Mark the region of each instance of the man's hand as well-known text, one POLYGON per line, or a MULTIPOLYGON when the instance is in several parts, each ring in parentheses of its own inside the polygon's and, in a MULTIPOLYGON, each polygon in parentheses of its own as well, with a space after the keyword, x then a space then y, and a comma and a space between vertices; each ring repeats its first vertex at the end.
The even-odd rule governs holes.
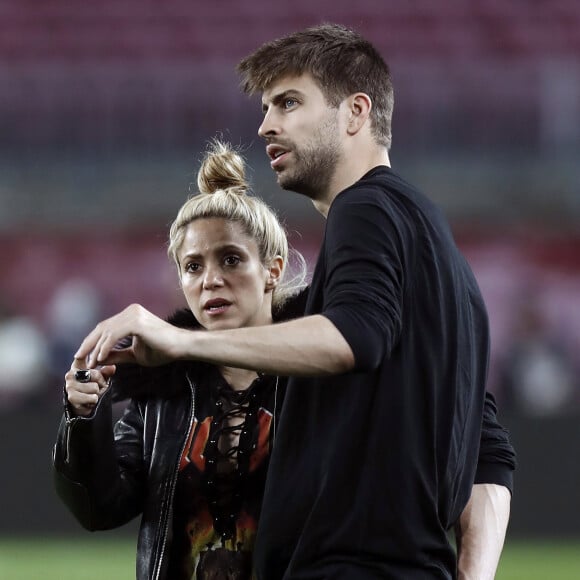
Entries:
POLYGON ((86 360, 87 368, 94 368, 98 365, 121 363, 136 363, 146 366, 156 366, 164 364, 178 358, 180 339, 183 331, 157 317, 143 307, 134 303, 118 314, 98 324, 84 340, 75 355, 75 359, 86 360), (122 348, 117 346, 120 340, 130 338, 131 342, 129 346, 122 348))
POLYGON ((118 314, 98 324, 82 343, 74 357, 86 360, 88 369, 103 365, 122 363, 135 363, 145 366, 157 366, 177 360, 195 360, 217 365, 228 366, 287 376, 318 376, 348 372, 355 367, 355 359, 350 346, 331 321, 321 315, 314 315, 282 323, 225 330, 205 331, 178 328, 164 321, 137 304, 133 304, 118 314), (130 346, 122 347, 119 343, 122 339, 131 339, 130 346))

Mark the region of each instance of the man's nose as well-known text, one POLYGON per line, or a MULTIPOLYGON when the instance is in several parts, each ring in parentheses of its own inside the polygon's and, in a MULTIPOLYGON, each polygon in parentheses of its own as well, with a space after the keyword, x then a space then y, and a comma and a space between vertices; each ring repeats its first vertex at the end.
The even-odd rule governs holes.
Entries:
POLYGON ((267 111, 265 115, 261 124, 258 129, 258 135, 263 138, 269 136, 278 134, 280 131, 279 124, 275 122, 274 116, 271 111, 267 111))

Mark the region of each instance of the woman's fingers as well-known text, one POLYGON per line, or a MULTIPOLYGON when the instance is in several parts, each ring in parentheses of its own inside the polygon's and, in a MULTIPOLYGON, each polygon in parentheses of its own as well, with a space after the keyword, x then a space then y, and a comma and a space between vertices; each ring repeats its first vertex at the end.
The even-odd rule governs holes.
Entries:
POLYGON ((85 415, 90 414, 98 402, 99 398, 99 387, 97 383, 82 383, 72 380, 74 381, 67 381, 65 388, 66 389, 68 402, 74 410, 76 414, 85 415))
POLYGON ((115 371, 115 367, 111 365, 100 369, 87 369, 83 359, 76 357, 70 369, 65 376, 65 387, 68 401, 76 414, 84 416, 91 414, 100 397, 108 387, 108 380, 115 371))

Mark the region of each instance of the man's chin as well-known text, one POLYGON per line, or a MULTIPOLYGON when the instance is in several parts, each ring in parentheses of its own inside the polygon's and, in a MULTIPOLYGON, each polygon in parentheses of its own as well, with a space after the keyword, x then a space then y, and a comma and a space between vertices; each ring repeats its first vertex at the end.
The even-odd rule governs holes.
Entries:
POLYGON ((299 189, 300 185, 298 181, 290 174, 286 171, 282 170, 276 173, 277 182, 280 187, 285 190, 301 193, 299 189))
POLYGON ((298 194, 303 195, 311 199, 315 199, 316 195, 311 190, 303 181, 290 178, 289 176, 282 176, 278 175, 277 180, 278 185, 285 191, 290 191, 298 194))
POLYGON ((281 188, 286 190, 291 189, 289 185, 292 181, 287 174, 286 176, 283 171, 281 171, 276 173, 276 179, 278 184, 281 188))
POLYGON ((284 179, 287 178, 288 174, 288 170, 281 167, 274 169, 277 181, 279 182, 284 179))

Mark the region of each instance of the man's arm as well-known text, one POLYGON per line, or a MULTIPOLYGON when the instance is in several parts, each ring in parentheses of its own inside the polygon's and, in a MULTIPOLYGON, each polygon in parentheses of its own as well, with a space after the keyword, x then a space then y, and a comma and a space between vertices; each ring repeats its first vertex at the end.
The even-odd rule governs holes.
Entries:
POLYGON ((460 517, 456 529, 456 533, 458 552, 458 580, 493 580, 496 571, 503 546, 509 518, 511 497, 510 491, 505 486, 493 484, 475 484, 473 488, 470 500, 460 517))
POLYGON ((193 358, 207 362, 252 369, 272 374, 299 376, 315 376, 344 373, 352 369, 355 363, 353 352, 343 336, 330 320, 320 314, 279 324, 257 327, 248 327, 222 331, 196 333, 193 343, 189 341, 181 358, 193 358))
POLYGON ((109 363, 136 363, 149 366, 157 366, 173 360, 188 359, 260 371, 270 374, 312 376, 347 372, 353 368, 355 363, 353 352, 345 339, 332 322, 322 315, 315 315, 278 324, 219 331, 194 331, 177 328, 157 317, 139 305, 133 304, 118 314, 98 324, 83 342, 76 354, 77 358, 90 357, 88 363, 90 367, 109 363), (128 348, 119 349, 114 346, 122 339, 129 336, 133 338, 132 343, 128 348))
POLYGON ((458 549, 458 571, 460 580, 493 578, 500 558, 509 518, 511 497, 513 490, 513 474, 516 467, 516 455, 508 432, 499 422, 497 416, 497 406, 493 395, 486 390, 477 470, 471 497, 456 526, 456 534, 458 549))

